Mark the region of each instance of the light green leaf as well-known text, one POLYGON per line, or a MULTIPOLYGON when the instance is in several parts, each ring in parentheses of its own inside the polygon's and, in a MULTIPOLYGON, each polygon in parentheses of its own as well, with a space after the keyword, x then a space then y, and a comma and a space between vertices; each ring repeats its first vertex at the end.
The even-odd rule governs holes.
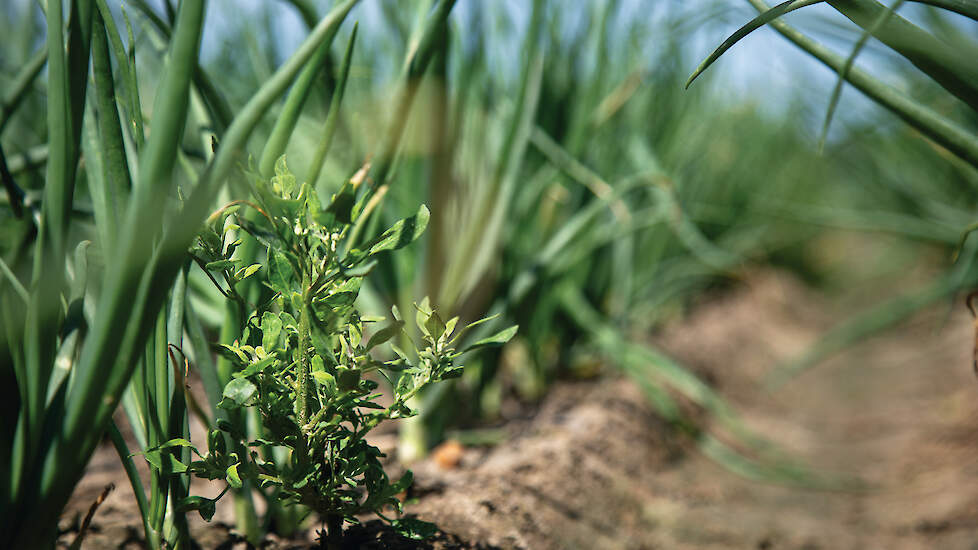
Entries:
POLYGON ((329 373, 324 370, 317 371, 313 371, 311 374, 316 383, 324 387, 329 395, 334 395, 337 390, 337 386, 335 378, 329 373))
POLYGON ((273 313, 266 311, 263 315, 261 320, 262 340, 262 347, 266 350, 270 351, 276 349, 283 326, 281 319, 273 313))
POLYGON ((242 486, 242 482, 240 478, 237 470, 240 463, 236 462, 230 466, 226 470, 226 478, 230 486, 235 489, 240 489, 242 486))
POLYGON ((224 270, 233 269, 235 265, 235 262, 231 260, 218 260, 216 261, 208 262, 205 266, 206 269, 210 271, 217 271, 224 270))
POLYGON ((245 378, 234 378, 224 387, 223 396, 228 399, 241 406, 248 406, 253 403, 257 392, 257 388, 254 383, 245 378))
POLYGON ((273 191, 274 191, 284 198, 289 199, 293 198, 292 195, 296 188, 296 180, 294 176, 289 170, 286 163, 285 155, 281 155, 276 161, 274 166, 275 176, 271 178, 273 191))
POLYGON ((261 264, 253 264, 237 271, 234 278, 240 281, 246 279, 251 276, 255 273, 262 267, 261 264))
POLYGON ((286 255, 277 250, 273 250, 269 256, 269 276, 268 274, 269 283, 274 290, 287 296, 293 288, 293 282, 295 278, 294 270, 286 255))
POLYGON ((194 510, 198 511, 202 519, 209 522, 214 516, 216 509, 216 505, 214 500, 199 496, 190 496, 181 500, 177 506, 177 512, 186 512, 194 510))
POLYGON ((364 349, 368 351, 377 346, 386 342, 398 334, 402 329, 405 323, 402 321, 395 320, 390 324, 372 335, 369 339, 364 349))
POLYGON ((497 333, 494 335, 476 342, 466 348, 462 353, 465 353, 479 349, 501 345, 509 341, 518 331, 518 325, 514 325, 497 333))
POLYGON ((414 540, 424 540, 432 537, 439 531, 435 524, 410 517, 405 517, 394 520, 391 524, 394 529, 400 534, 405 537, 414 540))
POLYGON ((430 216, 427 206, 422 204, 417 213, 413 216, 399 221, 386 231, 369 246, 367 254, 369 256, 384 251, 400 249, 417 239, 426 229, 430 216))
POLYGON ((688 89, 692 82, 729 49, 743 38, 772 21, 792 11, 822 2, 824 0, 789 0, 765 11, 739 29, 729 37, 696 68, 684 86, 688 89))

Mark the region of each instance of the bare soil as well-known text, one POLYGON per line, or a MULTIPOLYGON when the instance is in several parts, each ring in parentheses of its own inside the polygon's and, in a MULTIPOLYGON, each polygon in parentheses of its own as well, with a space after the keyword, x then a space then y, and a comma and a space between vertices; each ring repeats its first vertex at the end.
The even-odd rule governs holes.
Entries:
MULTIPOLYGON (((407 512, 438 524, 442 532, 436 540, 419 544, 401 539, 375 522, 351 532, 351 547, 394 548, 630 549, 634 548, 883 549, 978 549, 978 384, 970 366, 975 334, 967 308, 957 303, 948 316, 946 306, 922 313, 888 333, 847 350, 771 393, 763 379, 776 366, 799 354, 848 310, 846 299, 828 299, 781 273, 757 273, 735 290, 707 299, 686 318, 651 338, 655 344, 705 377, 736 407, 746 424, 815 470, 857 477, 864 483, 830 491, 754 482, 733 474, 698 452, 695 445, 652 413, 643 395, 628 381, 611 375, 597 381, 562 382, 527 418, 507 425, 508 440, 494 447, 461 447, 451 442, 432 459, 413 466, 416 482, 408 497, 407 512)), ((65 547, 75 538, 78 521, 108 482, 117 486, 98 511, 82 548, 140 548, 141 529, 133 496, 111 447, 98 450, 61 523, 65 547)), ((193 522, 192 530, 201 548, 245 548, 230 528, 230 510, 220 507, 214 523, 193 522)), ((309 548, 314 536, 313 530, 288 541, 270 537, 263 548, 309 548)), ((390 451, 396 438, 384 435, 377 444, 390 451)))

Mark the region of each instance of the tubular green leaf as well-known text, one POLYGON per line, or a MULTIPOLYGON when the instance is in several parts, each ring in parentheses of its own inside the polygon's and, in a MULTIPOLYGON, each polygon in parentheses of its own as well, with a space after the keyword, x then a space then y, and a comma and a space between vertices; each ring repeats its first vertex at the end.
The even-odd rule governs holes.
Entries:
POLYGON ((75 170, 78 159, 81 115, 74 110, 84 107, 84 78, 80 78, 79 72, 87 73, 87 41, 76 36, 79 32, 78 14, 73 14, 70 30, 69 43, 79 43, 85 50, 66 55, 63 31, 63 11, 59 2, 52 2, 47 12, 49 74, 48 97, 48 130, 50 151, 41 220, 35 251, 32 280, 32 299, 27 309, 25 339, 26 379, 17 381, 28 389, 23 409, 26 413, 27 444, 23 449, 23 465, 30 468, 39 442, 49 382, 57 349, 58 318, 64 277, 67 228, 75 183, 75 170), (85 59, 83 68, 77 59, 83 52, 85 59), (72 87, 79 82, 81 90, 72 87))
MULTIPOLYGON (((847 81, 875 101, 936 142, 972 165, 978 167, 978 137, 926 107, 912 100, 894 88, 879 81, 858 68, 852 68, 846 76, 847 81)), ((803 34, 784 22, 775 20, 770 23, 773 28, 783 36, 836 72, 840 71, 845 62, 843 58, 803 34)), ((769 7, 761 0, 747 0, 760 12, 766 11, 769 7)))
POLYGON ((25 303, 30 303, 30 296, 28 292, 15 275, 4 260, 0 256, 0 271, 10 283, 15 292, 23 299, 25 303))
POLYGON ((978 1, 974 0, 913 0, 918 2, 940 8, 960 14, 974 20, 978 21, 978 1))
POLYGON ((149 523, 148 506, 144 487, 128 447, 124 439, 115 422, 111 422, 108 431, 110 438, 124 468, 136 499, 138 508, 143 522, 144 532, 147 541, 154 540, 153 531, 149 523))
POLYGON ((141 106, 138 91, 138 84, 135 67, 134 48, 134 41, 128 20, 123 7, 123 14, 126 18, 126 22, 129 33, 130 52, 127 52, 105 0, 96 0, 98 7, 98 12, 104 25, 104 29, 112 49, 120 75, 119 81, 128 101, 125 104, 125 111, 129 118, 129 124, 137 147, 141 147, 144 140, 141 106))
POLYGON ((96 95, 103 177, 101 195, 104 201, 104 217, 98 224, 101 234, 110 240, 101 243, 101 248, 108 258, 115 249, 115 242, 125 211, 125 204, 131 184, 123 137, 117 110, 115 92, 115 84, 112 76, 105 25, 101 13, 95 13, 92 64, 96 95))
MULTIPOLYGON (((197 54, 204 9, 203 2, 183 2, 170 51, 170 64, 161 84, 154 111, 159 120, 143 151, 140 173, 140 185, 136 187, 123 232, 119 258, 109 272, 99 306, 100 314, 94 323, 77 365, 61 429, 49 434, 53 441, 45 441, 45 459, 27 479, 27 486, 37 493, 36 508, 20 511, 31 516, 37 525, 51 526, 69 495, 130 377, 137 352, 156 316, 159 306, 155 302, 147 309, 145 297, 150 291, 146 284, 154 281, 142 270, 154 268, 149 249, 159 231, 162 205, 170 187, 169 178, 186 115, 191 69, 197 54)), ((21 547, 30 547, 38 533, 25 531, 21 547)), ((52 67, 58 67, 57 53, 49 51, 52 67)), ((58 10, 56 1, 49 4, 49 14, 58 10)), ((152 288, 160 296, 168 285, 152 288)))
POLYGON ((856 58, 868 40, 891 15, 903 4, 903 0, 897 0, 884 12, 880 14, 873 24, 865 29, 847 58, 844 65, 838 72, 838 78, 831 95, 829 104, 823 124, 819 141, 819 150, 823 149, 825 141, 827 138, 828 130, 840 97, 845 78, 853 65, 856 58))
POLYGON ((327 59, 331 46, 339 27, 333 28, 331 33, 325 38, 301 72, 287 97, 285 104, 276 121, 272 131, 263 149, 259 163, 259 172, 264 176, 268 177, 272 176, 275 162, 285 151, 286 147, 310 92, 315 77, 322 69, 323 62, 327 59))
POLYGON ((873 0, 828 0, 828 4, 864 29, 872 29, 873 36, 904 57, 944 88, 973 108, 978 111, 978 64, 936 37, 897 15, 883 18, 889 8, 873 0), (876 21, 883 19, 877 26, 876 21))
POLYGON ((412 51, 406 61, 399 94, 394 111, 394 118, 389 127, 385 142, 373 171, 373 187, 376 188, 388 183, 395 156, 404 133, 409 112, 417 91, 417 82, 423 75, 441 42, 440 38, 442 34, 448 32, 447 21, 456 0, 441 0, 427 19, 422 30, 417 48, 412 51))
POLYGON ((10 87, 4 94, 0 103, 0 133, 4 129, 11 116, 26 95, 32 84, 40 73, 47 61, 47 49, 42 48, 32 56, 14 78, 10 87))
POLYGON ((338 79, 330 101, 330 105, 320 141, 314 154, 310 169, 310 174, 306 181, 314 187, 317 182, 327 154, 330 148, 337 125, 339 115, 339 111, 346 89, 358 27, 355 25, 347 45, 338 79))
POLYGON ((521 86, 512 118, 507 130, 496 164, 487 199, 476 207, 472 222, 458 240, 456 260, 450 265, 440 296, 441 300, 454 303, 473 288, 489 263, 495 257, 506 213, 511 209, 516 185, 516 172, 528 147, 542 87, 544 59, 540 44, 544 8, 541 1, 537 0, 534 4, 525 48, 527 60, 522 69, 521 86))
MULTIPOLYGON (((214 124, 216 132, 220 135, 224 133, 231 121, 233 115, 227 101, 214 85, 208 74, 200 66, 194 59, 193 76, 194 84, 202 97, 214 124)), ((144 14, 163 37, 169 39, 172 33, 170 26, 143 0, 132 0, 137 8, 144 14)))
POLYGON ((311 29, 315 26, 318 19, 314 5, 307 0, 284 0, 293 6, 299 14, 307 28, 311 29))
POLYGON ((749 34, 780 17, 795 10, 821 2, 824 0, 788 0, 772 8, 765 10, 757 17, 739 29, 729 37, 697 67, 687 80, 685 87, 689 88, 693 81, 722 55, 734 45, 749 34))

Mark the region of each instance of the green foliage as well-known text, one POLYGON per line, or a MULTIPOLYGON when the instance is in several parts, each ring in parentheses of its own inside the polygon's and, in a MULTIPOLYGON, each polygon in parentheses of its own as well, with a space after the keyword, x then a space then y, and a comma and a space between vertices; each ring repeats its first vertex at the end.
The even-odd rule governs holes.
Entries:
MULTIPOLYGON (((159 65, 159 70, 136 72, 136 41, 126 11, 122 12, 128 34, 125 44, 105 0, 74 0, 41 5, 48 30, 35 28, 36 14, 26 14, 23 29, 47 36, 46 47, 30 54, 31 61, 4 92, 0 126, 12 137, 3 147, 29 145, 38 152, 11 169, 0 151, 0 172, 6 199, 0 221, 2 279, 0 283, 0 376, 6 389, 4 413, 10 420, 0 436, 0 511, 6 519, 0 529, 0 547, 53 548, 57 520, 94 449, 107 429, 128 473, 143 520, 147 545, 153 549, 186 541, 188 534, 182 516, 168 513, 173 502, 186 498, 187 480, 180 467, 188 461, 190 450, 184 446, 160 447, 163 442, 187 436, 183 352, 184 319, 198 321, 189 309, 187 248, 260 119, 340 25, 357 0, 342 2, 312 30, 306 42, 232 115, 197 64, 205 11, 203 2, 182 2, 165 24, 143 1, 133 3, 155 26, 164 40, 163 47, 139 58, 159 65), (145 485, 135 471, 127 445, 110 419, 120 403, 125 408, 140 448, 155 450, 148 457, 159 465, 145 485), (152 80, 154 93, 152 133, 145 136, 139 87, 148 72, 160 75, 152 80), (189 161, 187 130, 207 126, 212 155, 189 161), (196 109, 191 91, 195 87, 207 101, 204 110, 196 109), (47 60, 46 80, 38 81, 47 60)), ((234 272, 238 280, 253 276, 253 267, 234 272)), ((13 60, 4 44, 3 61, 13 60)))
MULTIPOLYGON (((346 240, 371 193, 363 193, 355 200, 359 185, 350 181, 324 206, 309 183, 299 184, 280 157, 270 181, 250 172, 249 181, 254 202, 239 201, 214 213, 190 253, 228 298, 248 310, 239 341, 221 344, 220 350, 233 364, 231 379, 224 387, 218 407, 230 411, 246 408, 257 410, 263 427, 253 441, 224 423, 209 433, 207 453, 203 456, 184 438, 173 439, 146 452, 146 459, 154 468, 189 473, 209 480, 224 479, 229 488, 241 488, 243 480, 273 491, 279 500, 303 505, 320 514, 333 531, 337 519, 355 522, 358 514, 381 511, 388 505, 400 510, 398 495, 412 482, 410 472, 392 484, 381 465, 381 452, 364 438, 380 421, 414 416, 408 401, 429 384, 460 376, 463 368, 455 360, 468 351, 506 343, 516 333, 516 326, 457 351, 458 340, 470 327, 458 327, 458 316, 445 321, 425 300, 416 306, 416 319, 423 335, 410 354, 392 345, 393 359, 378 360, 376 349, 403 333, 405 324, 395 306, 391 321, 362 316, 355 302, 374 256, 408 246, 423 233, 430 215, 423 204, 415 215, 399 221, 373 240, 344 252, 346 240), (272 297, 259 304, 248 303, 236 287, 253 276, 272 291, 272 297), (266 246, 263 264, 249 264, 235 255, 244 239, 253 239, 266 246), (186 465, 175 460, 164 466, 160 453, 170 447, 190 447, 199 458, 186 465), (385 407, 379 404, 377 373, 392 383, 391 403, 385 407), (229 451, 222 431, 236 444, 250 447, 249 455, 229 451), (251 208, 261 214, 253 223, 240 209, 251 208), (272 449, 288 450, 283 456, 272 449)), ((213 515, 214 500, 188 496, 179 503, 180 510, 198 510, 206 520, 213 515)), ((416 538, 429 530, 417 521, 397 520, 393 526, 416 538)))
MULTIPOLYGON (((783 15, 791 11, 822 2, 822 0, 793 0, 784 2, 772 8, 762 0, 747 0, 761 14, 742 27, 721 44, 694 72, 687 81, 687 86, 732 46, 758 28, 769 25, 810 55, 837 72, 840 78, 849 82, 869 97, 974 167, 978 167, 978 138, 973 131, 859 69, 851 67, 865 37, 873 36, 910 62, 925 75, 949 93, 957 97, 974 111, 978 110, 978 72, 967 53, 978 47, 973 39, 964 39, 957 49, 943 39, 894 14, 904 2, 898 0, 889 8, 874 0, 838 0, 825 2, 861 28, 864 34, 847 59, 838 55, 779 19, 783 15)), ((970 2, 921 1, 944 10, 953 11, 978 22, 978 9, 970 2)), ((837 91, 830 101, 829 118, 837 100, 837 91)))
MULTIPOLYGON (((978 45, 973 36, 965 36, 944 18, 946 12, 954 12, 978 23, 978 6, 974 2, 918 1, 931 6, 928 13, 935 32, 919 27, 896 13, 906 2, 897 0, 886 6, 874 0, 829 0, 825 2, 856 25, 861 31, 848 56, 844 58, 781 20, 787 12, 822 2, 818 0, 792 0, 771 7, 761 0, 747 0, 760 13, 723 42, 689 77, 686 87, 735 44, 757 29, 769 25, 804 51, 838 73, 838 81, 831 95, 822 128, 821 148, 838 102, 843 83, 848 82, 955 157, 945 156, 925 168, 918 162, 912 166, 917 176, 894 172, 889 174, 891 190, 898 200, 912 194, 925 199, 930 206, 905 216, 887 219, 879 211, 859 213, 859 218, 870 227, 881 218, 907 235, 956 245, 952 254, 956 263, 929 284, 908 295, 893 298, 839 325, 803 355, 782 368, 771 377, 771 385, 781 384, 846 346, 892 326, 924 307, 974 285, 977 278, 974 243, 967 243, 972 225, 965 221, 973 216, 968 208, 958 209, 962 196, 973 197, 978 166, 978 130, 974 123, 978 110, 978 71, 968 54, 978 51, 978 45), (854 67, 855 59, 871 36, 914 66, 916 78, 924 78, 939 97, 952 96, 961 101, 954 116, 950 116, 854 67), (945 170, 952 172, 951 181, 962 182, 971 189, 949 197, 932 175, 945 170), (910 178, 923 182, 910 188, 903 181, 910 178), (945 232, 937 224, 951 228, 945 232)), ((873 143, 877 151, 862 150, 859 165, 874 165, 873 155, 893 157, 892 144, 873 143)))

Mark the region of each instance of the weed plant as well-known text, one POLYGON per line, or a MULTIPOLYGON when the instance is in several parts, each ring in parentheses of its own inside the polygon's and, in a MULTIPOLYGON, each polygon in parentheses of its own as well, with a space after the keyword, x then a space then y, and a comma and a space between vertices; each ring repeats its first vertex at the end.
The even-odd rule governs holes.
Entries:
MULTIPOLYGON (((455 347, 464 334, 487 319, 462 327, 457 316, 444 321, 425 299, 414 307, 423 338, 409 354, 392 344, 395 358, 383 362, 369 352, 403 333, 405 324, 395 305, 389 323, 379 328, 382 319, 361 316, 355 305, 362 281, 380 253, 405 247, 420 236, 429 222, 426 206, 365 244, 351 247, 347 239, 366 208, 366 200, 356 198, 362 179, 346 183, 324 208, 315 190, 306 183, 298 185, 281 157, 270 182, 255 174, 251 178, 253 202, 237 201, 211 215, 191 254, 228 298, 247 311, 240 339, 220 346, 235 368, 217 407, 227 410, 257 409, 262 428, 255 439, 222 421, 209 433, 206 456, 184 438, 173 439, 146 452, 147 459, 158 469, 185 472, 210 480, 225 479, 229 488, 242 489, 243 478, 262 488, 274 490, 278 500, 299 504, 319 514, 328 528, 323 537, 323 548, 340 548, 344 521, 356 522, 359 515, 372 512, 385 519, 383 507, 401 508, 397 495, 410 487, 411 471, 391 484, 379 459, 384 455, 364 438, 383 420, 413 417, 408 401, 429 384, 461 376, 462 367, 454 361, 465 352, 506 343, 517 330, 515 326, 459 350, 455 347), (263 304, 249 304, 235 289, 248 278, 258 278, 275 293, 263 304), (266 250, 263 263, 246 265, 234 255, 244 238, 256 239, 266 250), (393 388, 390 405, 379 405, 378 382, 368 376, 380 372, 393 388), (166 451, 178 447, 188 447, 200 458, 185 465, 166 451), (247 456, 227 451, 225 432, 237 446, 254 448, 247 456), (237 211, 248 207, 261 214, 254 223, 237 211)), ((411 518, 388 520, 399 532, 415 539, 433 533, 434 526, 411 518)), ((197 510, 207 521, 214 515, 216 499, 195 496, 182 499, 176 511, 197 510)))

